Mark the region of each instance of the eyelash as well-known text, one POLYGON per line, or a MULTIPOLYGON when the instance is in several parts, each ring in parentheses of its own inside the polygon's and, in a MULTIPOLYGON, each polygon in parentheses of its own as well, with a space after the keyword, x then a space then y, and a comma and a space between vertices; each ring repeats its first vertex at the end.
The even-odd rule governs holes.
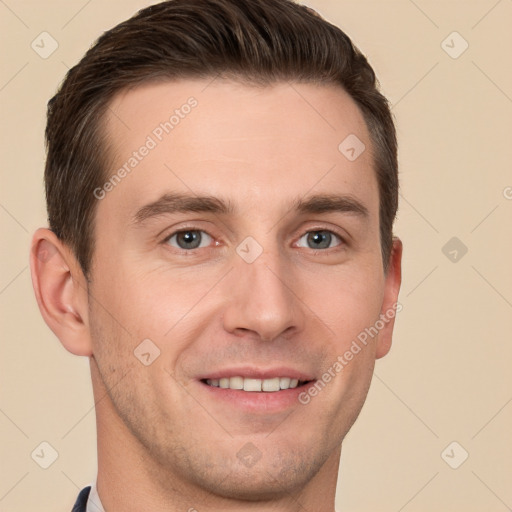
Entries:
MULTIPOLYGON (((308 248, 314 254, 323 253, 327 253, 333 250, 339 250, 347 245, 345 238, 335 231, 329 229, 317 228, 306 231, 299 239, 299 240, 310 233, 324 232, 333 235, 339 239, 339 244, 333 247, 329 247, 324 249, 318 249, 308 248)), ((162 240, 162 244, 166 245, 175 236, 181 233, 192 232, 199 232, 204 233, 214 240, 215 238, 206 231, 195 227, 185 227, 173 232, 162 240)), ((211 247, 207 247, 190 249, 182 249, 177 247, 173 247, 173 250, 180 252, 182 254, 192 254, 201 249, 211 249, 211 247)))

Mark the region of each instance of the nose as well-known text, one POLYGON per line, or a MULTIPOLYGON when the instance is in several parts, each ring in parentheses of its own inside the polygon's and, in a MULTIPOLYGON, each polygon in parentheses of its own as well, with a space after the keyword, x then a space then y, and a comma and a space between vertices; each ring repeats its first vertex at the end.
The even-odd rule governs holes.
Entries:
POLYGON ((236 255, 234 263, 235 268, 229 273, 229 278, 226 282, 229 299, 224 310, 223 319, 224 327, 228 332, 238 335, 249 332, 258 339, 262 341, 273 341, 280 337, 290 336, 293 332, 303 330, 304 312, 297 287, 297 281, 293 279, 293 271, 289 262, 285 262, 277 251, 272 253, 264 251, 253 263, 249 263, 236 255))

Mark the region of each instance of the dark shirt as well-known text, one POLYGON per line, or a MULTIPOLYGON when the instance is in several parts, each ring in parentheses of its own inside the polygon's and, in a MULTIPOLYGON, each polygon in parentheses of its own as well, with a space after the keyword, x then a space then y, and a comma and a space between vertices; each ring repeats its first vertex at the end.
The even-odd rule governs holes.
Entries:
POLYGON ((71 512, 86 512, 87 503, 91 487, 89 486, 83 489, 79 494, 76 502, 71 512))

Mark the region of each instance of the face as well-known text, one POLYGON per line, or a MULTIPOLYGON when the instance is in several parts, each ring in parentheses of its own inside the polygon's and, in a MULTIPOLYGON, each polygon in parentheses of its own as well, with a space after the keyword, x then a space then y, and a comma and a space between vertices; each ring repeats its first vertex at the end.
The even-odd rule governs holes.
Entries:
POLYGON ((397 301, 396 264, 384 274, 379 235, 379 198, 368 132, 360 112, 347 94, 338 87, 285 83, 259 88, 217 80, 149 84, 119 94, 112 102, 105 124, 113 163, 108 176, 118 175, 95 193, 98 198, 88 320, 93 351, 95 391, 110 390, 101 408, 120 421, 103 426, 99 435, 144 447, 147 467, 159 467, 159 476, 201 487, 219 495, 242 498, 268 497, 302 487, 330 464, 335 471, 342 440, 359 413, 369 387, 375 359, 386 353, 392 320, 356 350, 350 347, 397 301), (356 159, 339 145, 352 133, 367 147, 356 159))

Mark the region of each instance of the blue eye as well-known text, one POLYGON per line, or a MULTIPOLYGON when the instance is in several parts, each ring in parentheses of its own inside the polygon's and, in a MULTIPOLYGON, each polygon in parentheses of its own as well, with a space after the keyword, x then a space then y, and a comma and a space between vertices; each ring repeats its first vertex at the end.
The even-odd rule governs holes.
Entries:
MULTIPOLYGON (((166 238, 164 242, 177 249, 190 251, 201 248, 205 248, 211 245, 213 239, 209 234, 202 230, 198 229, 183 229, 175 232, 166 238)), ((344 241, 340 236, 328 230, 315 230, 305 233, 299 240, 296 246, 309 248, 315 250, 320 250, 327 249, 344 244, 344 241)))
MULTIPOLYGON (((342 241, 340 237, 332 232, 327 230, 318 230, 316 231, 311 231, 302 236, 299 240, 299 242, 305 238, 306 240, 307 247, 314 249, 326 249, 334 246, 330 244, 334 241, 332 240, 338 239, 340 243, 335 245, 341 245, 342 241)), ((302 244, 298 246, 304 247, 302 244)))
POLYGON ((199 248, 206 247, 211 244, 212 237, 202 230, 195 230, 191 229, 189 230, 184 230, 176 232, 167 238, 166 242, 170 245, 179 249, 186 250, 191 250, 199 248), (207 242, 203 245, 201 244, 207 242))

